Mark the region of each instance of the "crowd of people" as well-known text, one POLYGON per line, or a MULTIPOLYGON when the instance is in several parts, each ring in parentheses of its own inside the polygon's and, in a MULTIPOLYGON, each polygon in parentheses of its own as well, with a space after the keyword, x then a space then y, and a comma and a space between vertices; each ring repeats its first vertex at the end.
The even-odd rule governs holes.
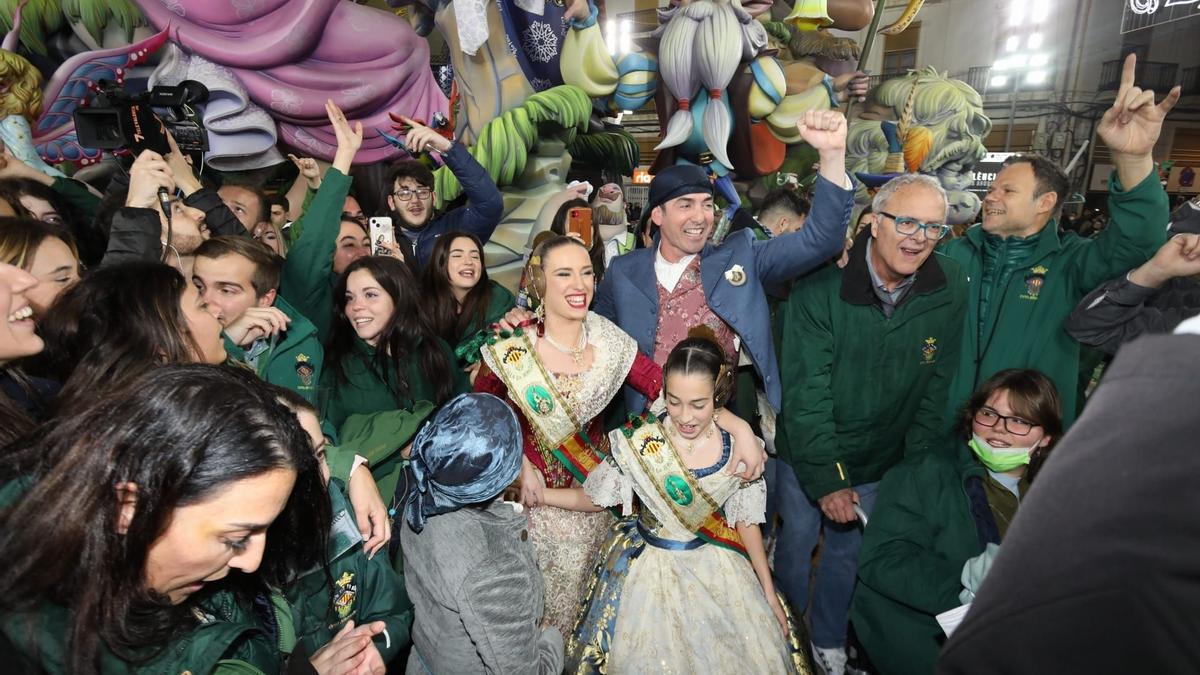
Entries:
MULTIPOLYGON (((1135 456, 1095 427, 1136 412, 1164 421, 1178 399, 1156 410, 1128 393, 1146 349, 1118 358, 1094 396, 1095 365, 1141 333, 1197 332, 1200 227, 1189 203, 1172 215, 1150 156, 1178 90, 1161 101, 1135 87, 1130 57, 1116 101, 1098 125, 1114 164, 1106 226, 1089 239, 1059 230, 1069 180, 1058 166, 1035 154, 1009 158, 984 199, 979 223, 956 237, 944 189, 932 176, 901 174, 883 186, 853 225, 855 183, 845 170, 846 119, 836 110, 803 114, 797 132, 820 156, 810 193, 782 189, 733 214, 730 234, 712 241, 720 210, 707 169, 682 163, 655 174, 640 218, 629 223, 620 185, 574 184, 546 205, 517 289, 489 280, 485 247, 504 214, 502 193, 462 145, 408 119, 407 150, 442 162, 463 186, 464 201, 440 208, 428 160, 394 164, 380 195, 350 176, 364 130, 327 103, 338 151, 330 167, 293 155, 299 177, 284 195, 231 180, 207 186, 182 152, 142 152, 104 189, 40 173, 7 152, 0 159, 0 550, 10 569, 0 580, 0 650, 13 673, 364 673, 935 673, 1072 671, 1073 658, 1106 671, 1147 655, 1127 645, 1094 653, 1071 621, 1100 620, 1115 643, 1133 621, 1161 664, 1197 663, 1195 653, 1146 627, 1168 616, 1184 632, 1195 621, 1160 592, 1145 600, 1094 566, 1061 585, 1047 569, 1074 570, 1070 545, 1092 551, 1116 528, 1141 529, 1114 508, 1084 510, 1080 475, 1109 487, 1101 497, 1160 503, 1127 479, 1135 456), (373 239, 363 202, 394 223, 391 241, 373 239), (944 628, 939 616, 969 603, 971 610, 958 632, 944 628), (1095 449, 1123 472, 1098 474, 1083 451, 1095 449), (591 233, 572 230, 570 213, 591 209, 591 233)), ((1128 575, 1144 559, 1112 552, 1112 569, 1128 575)), ((1185 412, 1160 425, 1176 433, 1185 412)))

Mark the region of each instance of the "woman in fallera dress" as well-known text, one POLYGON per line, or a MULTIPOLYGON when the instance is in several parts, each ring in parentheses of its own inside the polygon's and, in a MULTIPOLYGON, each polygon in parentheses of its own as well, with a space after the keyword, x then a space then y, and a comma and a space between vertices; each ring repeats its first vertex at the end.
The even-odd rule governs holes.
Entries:
POLYGON ((764 522, 767 489, 762 478, 748 483, 724 470, 740 461, 732 454, 738 443, 717 425, 732 426, 736 417, 722 408, 734 385, 720 348, 711 337, 688 337, 673 349, 664 366, 666 418, 648 414, 609 434, 611 453, 583 485, 587 497, 599 507, 620 507, 624 516, 602 549, 580 618, 566 649, 568 673, 809 673, 803 640, 774 587, 758 523, 764 522), (635 494, 639 507, 634 517, 635 494))

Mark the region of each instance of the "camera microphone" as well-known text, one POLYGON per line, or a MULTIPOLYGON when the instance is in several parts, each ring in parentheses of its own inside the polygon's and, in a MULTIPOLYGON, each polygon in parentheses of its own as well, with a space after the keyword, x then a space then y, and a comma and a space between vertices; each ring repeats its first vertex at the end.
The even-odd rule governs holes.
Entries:
POLYGON ((168 250, 172 249, 173 229, 171 209, 171 194, 166 188, 159 186, 157 193, 161 209, 166 220, 166 237, 164 242, 163 259, 166 260, 166 255, 168 250))

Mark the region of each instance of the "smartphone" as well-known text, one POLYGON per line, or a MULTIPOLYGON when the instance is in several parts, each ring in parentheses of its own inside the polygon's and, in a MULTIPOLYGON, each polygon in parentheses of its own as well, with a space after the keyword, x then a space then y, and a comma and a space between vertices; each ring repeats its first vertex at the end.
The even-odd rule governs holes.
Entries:
POLYGON ((395 242, 394 231, 391 217, 372 217, 368 219, 370 237, 372 244, 372 255, 380 255, 380 246, 385 246, 395 252, 395 242))
POLYGON ((586 248, 591 249, 593 241, 592 209, 589 207, 575 207, 568 210, 567 229, 565 233, 577 235, 582 241, 586 248))

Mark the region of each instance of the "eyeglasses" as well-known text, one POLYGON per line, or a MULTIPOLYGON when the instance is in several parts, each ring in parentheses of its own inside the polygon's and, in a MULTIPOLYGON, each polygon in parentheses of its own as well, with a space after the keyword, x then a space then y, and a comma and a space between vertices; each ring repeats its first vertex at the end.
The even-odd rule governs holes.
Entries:
POLYGON ((1003 428, 1010 433, 1019 436, 1027 436, 1032 429, 1038 425, 1022 418, 1013 416, 1003 416, 991 408, 983 407, 974 415, 974 421, 983 426, 991 428, 995 427, 998 423, 1003 422, 1003 428))
POLYGON ((915 234, 919 230, 923 230, 927 238, 933 240, 939 240, 944 237, 951 231, 951 227, 943 223, 925 223, 909 217, 898 217, 892 214, 880 211, 880 215, 884 216, 893 220, 896 231, 901 234, 907 236, 915 234))
POLYGON ((401 201, 409 201, 415 194, 418 199, 423 200, 429 198, 431 194, 431 190, 427 188, 421 188, 416 190, 412 190, 407 188, 404 188, 391 194, 396 197, 401 201))

